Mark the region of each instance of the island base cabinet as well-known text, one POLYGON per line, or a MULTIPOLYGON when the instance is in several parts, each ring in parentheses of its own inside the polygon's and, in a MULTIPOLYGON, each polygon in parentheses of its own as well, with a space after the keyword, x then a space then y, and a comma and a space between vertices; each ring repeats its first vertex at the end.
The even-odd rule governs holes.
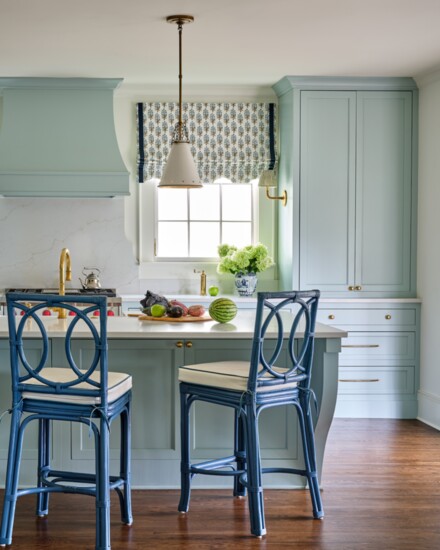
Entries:
MULTIPOLYGON (((225 360, 250 360, 252 341, 243 339, 218 340, 212 339, 179 340, 165 339, 121 339, 109 339, 109 369, 116 372, 127 372, 133 376, 132 424, 132 487, 137 488, 180 488, 180 416, 178 370, 180 365, 225 360)), ((295 409, 291 407, 280 407, 263 411, 260 417, 260 434, 263 465, 267 467, 290 467, 303 468, 302 448, 295 409)), ((196 401, 192 411, 192 456, 195 461, 231 455, 233 442, 233 410, 196 401)), ((336 385, 340 339, 323 339, 316 342, 314 384, 318 404, 323 414, 317 416, 313 403, 312 407, 317 433, 317 457, 321 472, 326 437, 333 415, 336 398, 336 385), (323 387, 329 384, 334 386, 326 396, 323 387)), ((53 434, 57 441, 53 451, 54 463, 58 469, 94 471, 94 443, 89 425, 55 423, 53 434)), ((22 483, 28 485, 35 483, 36 467, 36 432, 29 432, 25 442, 22 483)), ((7 409, 10 403, 9 343, 5 340, 1 341, 0 356, 4 356, 0 372, 3 409, 7 409)), ((93 359, 94 349, 88 340, 77 339, 72 341, 72 354, 80 368, 87 368, 93 359)), ((265 487, 305 487, 303 477, 281 474, 267 474, 264 479, 265 487)), ((111 425, 111 473, 118 474, 120 438, 119 419, 111 425)), ((193 487, 217 487, 232 488, 232 479, 215 476, 196 476, 193 487)), ((1 427, 1 474, 5 473, 9 433, 6 414, 1 427)), ((54 337, 51 341, 52 366, 68 366, 57 358, 65 358, 62 341, 54 337)), ((279 365, 287 362, 287 351, 282 350, 279 365)), ((42 351, 37 347, 33 352, 36 359, 42 351)))
MULTIPOLYGON (((134 487, 163 488, 175 488, 180 486, 180 414, 178 378, 178 369, 180 365, 223 360, 250 360, 251 342, 246 340, 229 341, 227 346, 217 341, 208 340, 188 341, 160 340, 121 340, 109 340, 109 370, 127 372, 133 376, 132 427, 132 482, 134 487)), ((233 441, 233 410, 196 401, 192 411, 192 457, 197 461, 231 454, 233 441)), ((302 455, 298 456, 298 439, 299 435, 295 413, 292 408, 282 407, 277 409, 265 411, 261 414, 260 429, 263 460, 270 466, 288 466, 295 462, 302 468, 302 455)), ((72 425, 70 436, 70 456, 66 457, 70 468, 92 468, 94 457, 93 441, 90 437, 87 426, 72 425)), ((72 355, 80 361, 81 368, 86 368, 93 356, 92 346, 86 341, 75 341, 72 355)), ((196 476, 193 487, 231 487, 233 480, 210 476, 196 476)), ((119 454, 119 426, 115 422, 111 434, 111 457, 113 465, 117 468, 119 454)), ((301 477, 281 476, 287 479, 275 481, 281 486, 305 486, 301 477)), ((285 353, 282 362, 286 360, 285 353)))

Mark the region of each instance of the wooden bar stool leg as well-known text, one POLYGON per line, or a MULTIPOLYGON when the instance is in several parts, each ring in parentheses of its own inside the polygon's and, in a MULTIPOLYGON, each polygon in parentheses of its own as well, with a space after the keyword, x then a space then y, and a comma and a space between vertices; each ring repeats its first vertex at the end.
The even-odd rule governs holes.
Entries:
MULTIPOLYGON (((50 468, 50 421, 47 419, 39 419, 38 450, 38 487, 43 487, 43 480, 44 470, 50 468)), ((40 517, 48 516, 49 497, 49 493, 39 493, 37 496, 37 506, 36 515, 40 517)))
POLYGON ((4 500, 2 519, 0 534, 0 546, 10 545, 12 541, 12 530, 13 526, 16 500, 16 495, 14 495, 14 485, 15 471, 19 463, 18 451, 19 439, 19 431, 21 416, 21 410, 16 409, 12 411, 11 421, 8 458, 5 487, 4 500))
POLYGON ((304 457, 306 473, 312 504, 314 519, 322 519, 324 514, 317 475, 316 465, 313 424, 311 414, 304 413, 304 406, 296 405, 301 433, 302 437, 304 457))
POLYGON ((249 507, 251 524, 251 533, 259 537, 266 534, 264 511, 261 464, 258 429, 258 419, 253 403, 245 405, 246 428, 245 433, 246 444, 247 468, 247 486, 249 507))
POLYGON ((99 424, 99 432, 97 438, 98 456, 96 478, 96 550, 110 550, 110 509, 109 466, 109 428, 107 419, 101 418, 99 424))
POLYGON ((8 523, 8 530, 6 536, 12 542, 12 536, 17 498, 18 485, 22 454, 24 431, 30 420, 25 419, 22 423, 21 418, 18 420, 17 447, 16 445, 15 463, 13 466, 11 492, 11 504, 8 523))
POLYGON ((121 520, 124 524, 131 525, 133 521, 131 502, 131 491, 130 482, 131 474, 130 470, 131 456, 131 431, 130 427, 131 421, 131 404, 127 403, 126 409, 120 415, 121 420, 120 469, 120 476, 124 481, 123 497, 121 500, 121 520))
POLYGON ((181 411, 181 494, 178 509, 179 512, 188 512, 189 507, 191 484, 190 465, 190 430, 189 426, 190 422, 190 408, 189 395, 181 391, 180 395, 181 411))
POLYGON ((310 467, 309 482, 309 486, 312 499, 313 510, 313 514, 316 519, 322 519, 324 516, 324 512, 318 480, 316 461, 315 441, 314 434, 314 429, 312 420, 312 416, 309 410, 309 414, 304 414, 306 436, 308 444, 308 451, 310 467))
MULTIPOLYGON (((235 409, 234 416, 234 454, 236 458, 238 470, 245 470, 246 464, 246 459, 244 437, 244 433, 243 420, 239 410, 235 409)), ((234 487, 233 496, 242 497, 246 496, 246 488, 240 481, 239 476, 234 476, 234 487)))

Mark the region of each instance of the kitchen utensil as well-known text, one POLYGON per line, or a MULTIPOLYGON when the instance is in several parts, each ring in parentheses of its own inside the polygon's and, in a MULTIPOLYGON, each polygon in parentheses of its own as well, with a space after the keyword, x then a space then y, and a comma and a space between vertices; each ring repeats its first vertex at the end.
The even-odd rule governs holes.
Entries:
POLYGON ((85 277, 84 282, 79 278, 80 281, 84 289, 100 289, 101 285, 99 277, 100 271, 98 268, 92 267, 93 268, 88 267, 84 267, 82 272, 85 277), (91 273, 85 273, 85 270, 92 270, 91 273))

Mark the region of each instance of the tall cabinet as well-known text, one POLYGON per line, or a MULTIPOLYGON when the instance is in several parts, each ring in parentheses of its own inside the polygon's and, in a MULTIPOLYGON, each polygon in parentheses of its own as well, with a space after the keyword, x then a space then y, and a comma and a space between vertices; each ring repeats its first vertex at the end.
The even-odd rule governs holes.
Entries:
POLYGON ((285 77, 274 86, 279 99, 280 146, 279 190, 286 189, 289 197, 288 206, 279 208, 279 272, 281 288, 321 289, 324 300, 321 307, 326 308, 324 321, 350 331, 340 361, 346 371, 341 378, 337 409, 341 416, 381 416, 412 417, 417 414, 419 315, 419 305, 415 299, 416 287, 417 129, 418 94, 415 82, 409 78, 349 78, 285 77), (400 324, 400 307, 410 312, 412 339, 406 338, 406 326, 400 324))
POLYGON ((417 142, 417 89, 413 80, 408 78, 384 79, 345 79, 286 77, 274 86, 279 98, 279 116, 281 136, 279 182, 280 189, 286 188, 291 199, 286 208, 280 209, 279 239, 280 243, 280 278, 282 288, 319 288, 329 297, 363 298, 368 297, 409 297, 415 294, 415 258, 417 142))

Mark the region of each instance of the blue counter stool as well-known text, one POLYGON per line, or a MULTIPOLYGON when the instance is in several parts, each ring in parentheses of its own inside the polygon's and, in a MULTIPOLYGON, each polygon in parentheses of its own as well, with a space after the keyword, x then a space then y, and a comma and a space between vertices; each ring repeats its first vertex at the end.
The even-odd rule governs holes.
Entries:
POLYGON ((115 489, 119 496, 123 524, 132 524, 130 481, 130 410, 132 379, 128 374, 108 372, 106 298, 101 296, 80 297, 14 293, 7 293, 7 299, 12 385, 11 425, 0 541, 0 546, 11 545, 17 497, 24 495, 37 494, 37 516, 48 515, 49 494, 55 492, 82 494, 96 497, 96 550, 110 550, 110 489, 115 489), (51 424, 53 420, 84 423, 95 437, 95 474, 53 470, 50 465, 51 447, 51 424), (18 489, 19 472, 25 429, 33 421, 37 421, 39 426, 37 483, 34 488, 18 489), (121 442, 120 471, 118 477, 109 474, 109 435, 111 423, 118 416, 121 420, 121 442), (50 365, 51 350, 46 326, 52 323, 64 323, 66 327, 64 342, 65 356, 52 358, 52 363, 64 364, 63 368, 50 365), (94 345, 94 355, 90 365, 77 366, 72 354, 72 340, 76 335, 91 339, 94 345), (42 352, 38 365, 30 365, 26 355, 26 340, 24 336, 33 326, 32 339, 36 330, 42 342, 42 352), (47 320, 41 317, 42 311, 48 308, 63 308, 68 315, 67 319, 47 320), (100 316, 92 319, 94 312, 100 316))
POLYGON ((324 514, 320 494, 316 467, 314 433, 310 404, 312 392, 310 382, 313 358, 315 322, 320 292, 310 291, 258 293, 254 336, 250 361, 226 361, 182 366, 179 371, 181 406, 181 496, 178 508, 180 512, 187 512, 189 508, 191 481, 195 474, 234 476, 234 496, 243 496, 248 492, 251 528, 252 534, 260 537, 266 533, 263 499, 262 473, 269 472, 291 473, 307 477, 310 492, 314 518, 322 518, 324 514), (292 404, 297 412, 302 440, 304 459, 304 469, 282 468, 261 468, 258 426, 259 415, 265 408, 292 404), (198 400, 234 408, 235 414, 234 455, 192 465, 190 458, 190 421, 189 416, 191 405, 198 400), (281 368, 276 366, 282 349, 287 350, 288 365, 281 368))

